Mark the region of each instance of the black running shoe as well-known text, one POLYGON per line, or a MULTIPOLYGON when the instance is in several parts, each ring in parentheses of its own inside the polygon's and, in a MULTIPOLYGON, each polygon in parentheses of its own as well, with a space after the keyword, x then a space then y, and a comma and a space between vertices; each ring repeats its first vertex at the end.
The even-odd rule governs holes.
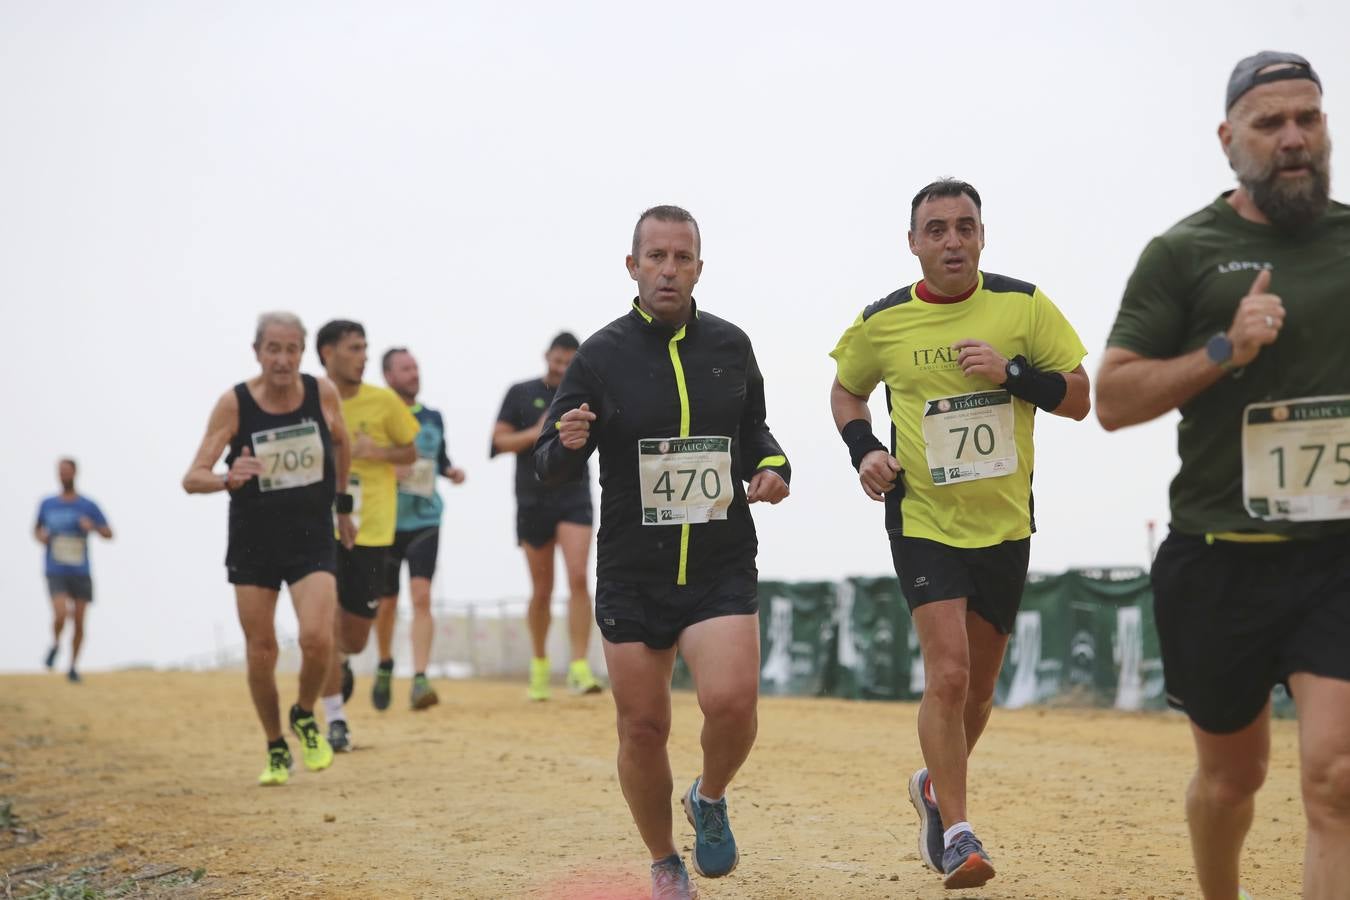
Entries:
POLYGON ((53 669, 58 653, 59 645, 53 645, 45 656, 45 667, 49 670, 53 669))
POLYGON ((344 704, 350 700, 354 690, 354 676, 348 660, 344 659, 342 665, 342 677, 341 694, 344 704))
POLYGON ((372 693, 372 704, 376 710, 383 711, 389 708, 391 700, 392 667, 386 668, 381 665, 376 669, 372 693))
POLYGON ((350 732, 346 721, 338 719, 328 723, 328 743, 334 752, 349 752, 353 749, 350 737, 350 732))

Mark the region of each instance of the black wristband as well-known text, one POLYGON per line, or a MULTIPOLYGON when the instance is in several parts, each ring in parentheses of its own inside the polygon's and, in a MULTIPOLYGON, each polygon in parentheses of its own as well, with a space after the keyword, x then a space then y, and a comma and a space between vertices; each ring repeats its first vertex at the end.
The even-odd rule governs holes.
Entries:
POLYGON ((869 453, 875 450, 886 451, 886 446, 876 438, 871 429, 871 424, 866 420, 860 418, 848 422, 841 430, 841 436, 849 450, 851 461, 855 470, 859 469, 862 460, 869 453))
POLYGON ((1003 386, 1009 393, 1034 405, 1048 412, 1053 412, 1063 401, 1067 391, 1067 382, 1063 374, 1054 372, 1044 372, 1031 366, 1024 355, 1018 355, 1009 361, 1006 368, 1007 380, 1003 386))
POLYGON ((335 494, 335 512, 338 514, 351 514, 353 511, 354 503, 353 494, 340 492, 335 494))

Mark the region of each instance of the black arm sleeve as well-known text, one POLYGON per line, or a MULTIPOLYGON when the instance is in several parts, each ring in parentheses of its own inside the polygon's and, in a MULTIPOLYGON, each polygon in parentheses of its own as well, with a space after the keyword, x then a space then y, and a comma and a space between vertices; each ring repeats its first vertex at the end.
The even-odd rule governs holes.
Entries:
POLYGON ((1063 374, 1055 372, 1045 372, 1032 366, 1023 355, 1018 355, 1008 362, 1008 376, 1003 386, 1009 393, 1034 405, 1048 412, 1053 412, 1062 403, 1067 392, 1067 382, 1063 374), (1018 372, 1016 378, 1012 374, 1013 370, 1018 372))
POLYGON ((533 451, 534 468, 540 482, 548 486, 562 484, 579 476, 587 460, 597 446, 599 426, 603 420, 602 387, 579 352, 570 364, 546 413, 542 429, 533 451), (585 446, 575 451, 562 446, 558 433, 558 422, 564 413, 580 407, 585 402, 597 417, 592 423, 589 437, 585 446))
POLYGON ((760 469, 769 469, 782 477, 785 483, 790 483, 791 468, 781 447, 770 431, 766 421, 766 404, 763 377, 758 367, 753 348, 749 348, 746 375, 746 397, 739 430, 741 472, 737 474, 748 483, 760 469))

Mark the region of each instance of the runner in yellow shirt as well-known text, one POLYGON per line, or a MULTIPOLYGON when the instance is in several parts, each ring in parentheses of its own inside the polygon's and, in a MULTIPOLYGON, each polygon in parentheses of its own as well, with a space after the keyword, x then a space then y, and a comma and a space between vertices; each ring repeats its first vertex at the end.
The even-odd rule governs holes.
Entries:
POLYGON ((397 516, 397 483, 395 466, 412 464, 416 458, 414 440, 421 426, 393 391, 361 382, 367 358, 367 342, 363 326, 352 320, 333 320, 321 327, 315 342, 322 363, 342 398, 343 417, 351 436, 352 460, 347 492, 353 496, 353 519, 358 528, 354 546, 350 550, 339 546, 337 553, 338 596, 340 609, 336 626, 336 647, 323 698, 329 742, 335 751, 350 750, 352 746, 344 705, 352 692, 351 672, 345 655, 359 652, 365 647, 377 612, 388 550, 393 543, 397 516))
POLYGON ((947 178, 924 187, 912 200, 909 247, 920 263, 924 278, 868 306, 846 331, 831 355, 838 361, 830 406, 867 496, 884 504, 893 562, 919 638, 927 678, 917 726, 926 766, 910 779, 910 798, 920 816, 919 850, 926 865, 942 874, 948 888, 978 887, 995 875, 992 864, 966 818, 967 759, 990 716, 996 682, 1021 599, 1034 527, 1031 479, 1034 466, 1033 423, 1037 408, 1081 421, 1090 409, 1088 378, 1081 364, 1086 352, 1077 334, 1042 291, 1028 283, 978 270, 985 235, 978 192, 968 184, 947 178), (884 381, 891 421, 889 449, 872 434, 867 398, 884 381))

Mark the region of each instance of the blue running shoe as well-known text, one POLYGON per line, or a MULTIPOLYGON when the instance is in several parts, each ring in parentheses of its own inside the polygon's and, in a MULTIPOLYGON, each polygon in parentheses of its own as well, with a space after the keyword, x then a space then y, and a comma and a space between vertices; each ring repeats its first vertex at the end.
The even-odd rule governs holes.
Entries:
POLYGON ((691 882, 687 871, 679 855, 675 854, 651 864, 652 894, 653 900, 696 900, 698 892, 691 882))
POLYGON ((715 803, 700 802, 697 793, 701 780, 701 776, 693 784, 682 800, 688 820, 695 830, 695 845, 691 858, 695 872, 707 878, 726 876, 738 865, 739 856, 734 837, 729 825, 725 796, 715 803))
POLYGON ((981 843, 972 832, 961 832, 945 850, 943 855, 944 887, 950 889, 959 889, 980 887, 994 877, 995 871, 981 843))
POLYGON ((938 874, 943 874, 944 828, 938 807, 928 801, 926 793, 929 781, 927 768, 922 768, 913 775, 909 782, 909 797, 919 817, 920 823, 918 842, 919 852, 922 860, 927 867, 938 874))

